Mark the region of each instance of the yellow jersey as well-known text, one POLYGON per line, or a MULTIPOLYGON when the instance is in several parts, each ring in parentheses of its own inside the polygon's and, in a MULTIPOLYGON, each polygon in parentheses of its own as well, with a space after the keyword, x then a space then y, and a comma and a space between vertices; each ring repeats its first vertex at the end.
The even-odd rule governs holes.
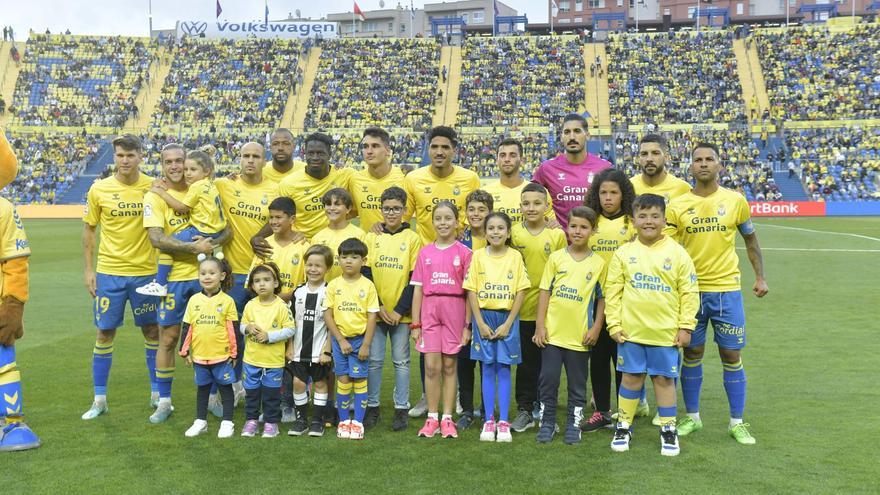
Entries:
POLYGON ((376 289, 372 281, 361 275, 356 281, 350 282, 341 277, 337 277, 329 282, 326 289, 326 295, 322 306, 323 310, 332 310, 333 319, 340 333, 347 338, 360 336, 365 333, 368 320, 368 313, 379 313, 379 303, 376 289))
MULTIPOLYGON (((390 172, 381 178, 374 178, 367 167, 352 174, 349 187, 354 203, 354 208, 360 220, 360 226, 364 231, 369 231, 375 223, 382 223, 384 219, 381 211, 381 195, 387 189, 393 186, 403 187, 404 175, 399 167, 391 166, 390 172)), ((402 218, 405 222, 411 213, 404 211, 402 218)))
POLYGON ((504 254, 498 255, 489 252, 488 247, 474 251, 463 285, 464 289, 476 293, 480 309, 510 311, 518 293, 531 287, 523 258, 517 250, 508 247, 504 254))
MULTIPOLYGON (((189 226, 189 214, 180 214, 172 208, 159 196, 149 191, 144 197, 143 228, 162 228, 164 235, 171 236, 189 226)), ((195 255, 187 253, 172 253, 172 267, 168 278, 169 282, 198 280, 198 263, 195 255)), ((179 201, 186 195, 186 191, 178 191, 168 188, 167 193, 179 201)))
POLYGON ((306 278, 304 270, 305 268, 305 253, 311 245, 307 242, 291 242, 285 246, 281 246, 276 239, 275 234, 265 239, 272 249, 272 254, 270 258, 264 259, 258 256, 255 256, 248 271, 249 274, 256 266, 270 261, 274 263, 278 266, 280 273, 280 292, 284 294, 292 293, 297 286, 305 282, 306 278))
POLYGON ((221 232, 226 226, 226 221, 224 217, 218 190, 211 179, 204 178, 190 185, 182 203, 190 208, 190 224, 200 232, 208 234, 215 234, 221 232))
MULTIPOLYGON (((328 282, 342 274, 342 271, 339 262, 338 248, 341 243, 350 238, 356 238, 363 241, 366 235, 364 231, 350 222, 343 229, 335 230, 327 227, 319 231, 312 239, 312 245, 323 245, 329 247, 333 253, 334 257, 334 262, 325 275, 325 280, 328 282)), ((370 253, 366 256, 369 260, 370 253)))
POLYGON ((736 231, 740 230, 746 235, 755 232, 751 221, 749 205, 744 196, 731 190, 719 187, 717 191, 704 198, 689 192, 673 200, 668 206, 666 212, 667 227, 663 232, 674 237, 687 251, 694 263, 699 280, 700 290, 706 292, 721 292, 738 291, 741 287, 741 274, 739 268, 739 261, 735 248, 736 231))
POLYGON ((633 239, 636 233, 632 220, 628 215, 622 214, 613 218, 609 218, 600 213, 597 216, 597 224, 590 237, 588 243, 590 249, 602 257, 605 262, 609 262, 613 254, 619 247, 633 239))
MULTIPOLYGON (((0 262, 4 262, 11 259, 30 256, 31 252, 28 239, 24 230, 22 222, 13 204, 5 198, 0 198, 0 262)), ((3 288, 3 273, 0 269, 0 288, 3 288)))
MULTIPOLYGON (((289 307, 281 298, 276 296, 271 302, 267 304, 260 301, 258 296, 247 303, 244 309, 241 321, 242 325, 254 324, 267 333, 278 332, 284 329, 295 329, 295 323, 289 307)), ((287 339, 271 343, 263 343, 257 341, 248 335, 248 340, 244 351, 243 362, 252 366, 264 368, 283 368, 285 364, 285 355, 287 339)))
POLYGON ((276 170, 271 162, 267 163, 262 170, 262 175, 263 179, 278 184, 286 177, 305 168, 305 162, 297 160, 292 160, 292 168, 286 172, 280 172, 276 170))
POLYGON ((604 274, 605 262, 598 254, 590 252, 584 259, 578 261, 573 258, 566 247, 552 253, 548 260, 541 278, 540 289, 550 292, 549 304, 544 322, 549 343, 555 346, 576 351, 587 351, 589 348, 583 344, 583 339, 594 323, 593 313, 598 300, 603 298, 601 284, 604 274))
MULTIPOLYGON (((409 282, 416 263, 421 246, 418 235, 404 223, 398 232, 392 234, 386 230, 381 234, 367 233, 364 240, 369 250, 367 261, 367 265, 371 270, 373 278, 381 304, 390 312, 398 305, 400 296, 406 288, 411 287, 409 282)), ((401 322, 412 322, 409 314, 402 314, 401 322)))
POLYGON ((321 200, 324 194, 331 189, 338 188, 349 190, 349 185, 352 169, 331 167, 329 174, 323 179, 315 179, 303 169, 289 175, 283 179, 279 185, 279 196, 289 197, 294 200, 296 208, 295 229, 303 233, 307 238, 311 239, 321 230, 327 227, 329 222, 324 212, 324 206, 321 200))
POLYGON ((543 228, 539 234, 535 235, 530 232, 523 223, 517 223, 512 227, 511 246, 521 254, 526 267, 530 283, 530 287, 527 292, 520 313, 520 318, 524 321, 535 321, 537 316, 537 304, 540 291, 539 287, 546 263, 553 252, 566 247, 567 241, 565 233, 560 229, 543 228))
POLYGON ((625 331, 629 341, 645 345, 662 346, 672 346, 679 329, 695 329, 696 315, 700 304, 697 278, 692 260, 684 248, 667 236, 648 247, 637 239, 624 245, 614 253, 608 268, 605 287, 606 305, 605 312, 609 335, 625 331))
MULTIPOLYGON (((523 179, 520 185, 513 188, 503 185, 499 179, 486 185, 483 189, 493 197, 493 211, 506 213, 510 217, 513 224, 521 223, 523 220, 521 205, 521 198, 523 190, 529 182, 523 179)), ((549 219, 554 217, 552 199, 547 194, 548 207, 544 217, 549 219)))
POLYGON ((649 186, 644 181, 643 174, 639 174, 631 179, 635 194, 638 195, 649 193, 663 196, 667 205, 672 200, 690 191, 692 186, 687 182, 667 172, 667 175, 661 183, 655 186, 649 186))
POLYGON ((408 197, 407 211, 412 212, 416 220, 416 229, 422 245, 427 245, 434 241, 436 236, 433 226, 432 214, 434 205, 443 200, 451 200, 458 207, 460 223, 463 227, 466 220, 466 198, 469 193, 480 188, 480 180, 476 173, 458 166, 453 166, 453 172, 445 178, 440 178, 433 174, 430 165, 415 170, 406 175, 404 181, 404 188, 408 197))
POLYGON ((268 206, 272 200, 278 197, 278 186, 271 181, 263 180, 258 184, 252 185, 245 182, 239 177, 234 181, 224 178, 216 180, 215 184, 219 192, 224 214, 232 233, 232 239, 224 248, 225 259, 230 263, 233 273, 238 274, 247 274, 254 256, 250 240, 268 221, 268 206))
POLYGON ((234 323, 238 318, 234 299, 222 291, 210 297, 203 292, 196 293, 189 299, 182 322, 190 325, 183 347, 184 352, 188 350, 194 361, 201 364, 215 364, 237 356, 234 323))
POLYGON ((89 188, 83 221, 94 228, 100 223, 101 228, 97 262, 97 273, 118 276, 144 276, 156 273, 156 251, 150 242, 143 223, 144 197, 154 180, 142 172, 134 184, 128 185, 121 182, 113 176, 98 180, 89 188))

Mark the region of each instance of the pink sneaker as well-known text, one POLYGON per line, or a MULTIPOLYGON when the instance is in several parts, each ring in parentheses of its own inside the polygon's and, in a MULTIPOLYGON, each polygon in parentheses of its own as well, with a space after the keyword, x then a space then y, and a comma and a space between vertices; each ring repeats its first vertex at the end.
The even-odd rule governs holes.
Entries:
POLYGON ((254 437, 259 429, 259 424, 257 420, 248 420, 245 424, 242 431, 241 436, 246 437, 254 437))
POLYGON ((279 432, 279 428, 277 423, 265 423, 262 435, 262 438, 273 438, 278 436, 279 432))
POLYGON ((512 437, 510 424, 506 421, 498 421, 496 429, 496 442, 507 443, 512 442, 512 437))
POLYGON ((451 418, 446 418, 441 421, 440 427, 442 438, 457 438, 457 431, 455 423, 451 418))
POLYGON ((494 442, 496 439, 496 425, 493 419, 491 418, 485 422, 482 431, 480 435, 480 441, 489 442, 494 442))
POLYGON ((430 438, 434 436, 440 429, 440 424, 438 420, 430 417, 427 418, 423 427, 419 430, 418 435, 420 437, 430 438))

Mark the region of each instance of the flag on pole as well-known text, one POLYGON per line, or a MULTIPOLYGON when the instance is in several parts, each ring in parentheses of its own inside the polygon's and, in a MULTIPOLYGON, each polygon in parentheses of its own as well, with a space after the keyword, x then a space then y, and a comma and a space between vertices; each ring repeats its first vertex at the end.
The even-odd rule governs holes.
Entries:
POLYGON ((269 15, 268 0, 264 0, 265 9, 264 12, 264 24, 268 25, 269 19, 269 15))
POLYGON ((216 18, 219 18, 222 12, 222 8, 219 0, 216 0, 216 18))
POLYGON ((358 5, 356 1, 354 3, 354 13, 362 22, 366 20, 364 14, 358 5))
POLYGON ((551 0, 551 8, 552 16, 557 16, 559 8, 555 0, 551 0))
POLYGON ((499 8, 497 0, 493 0, 493 2, 494 16, 497 17, 499 16, 499 8))
POLYGON ((411 19, 415 20, 415 11, 413 3, 413 1, 411 0, 411 4, 410 15, 411 19))

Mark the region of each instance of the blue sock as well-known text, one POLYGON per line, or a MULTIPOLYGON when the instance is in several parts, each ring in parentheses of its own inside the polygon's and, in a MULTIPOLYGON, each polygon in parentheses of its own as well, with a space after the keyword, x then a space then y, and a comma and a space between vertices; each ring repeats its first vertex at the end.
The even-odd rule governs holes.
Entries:
MULTIPOLYGON (((683 359, 683 355, 680 351, 678 354, 678 370, 682 370, 683 359)), ((675 377, 674 380, 674 385, 676 389, 677 389, 679 381, 679 377, 675 377)))
POLYGON ((353 383, 354 397, 354 410, 355 420, 362 423, 364 418, 368 400, 368 387, 366 379, 361 379, 353 383))
POLYGON ((487 421, 492 418, 494 413, 496 384, 496 374, 494 364, 481 363, 482 372, 481 374, 482 390, 484 413, 484 419, 487 421))
POLYGON ((509 421, 509 410, 511 391, 511 366, 497 362, 495 365, 498 378, 498 397, 499 421, 509 421))
POLYGON ((156 356, 159 344, 158 341, 145 340, 144 344, 145 348, 146 363, 150 380, 151 392, 158 392, 158 385, 156 375, 156 356))
POLYGON ((156 380, 160 399, 161 398, 170 398, 171 394, 172 384, 175 371, 175 368, 156 368, 156 380))
POLYGON ((351 395, 353 387, 351 382, 345 383, 337 381, 336 397, 337 407, 340 422, 344 422, 350 419, 351 395))
POLYGON ((742 419, 745 404, 746 392, 746 377, 741 360, 736 363, 731 364, 723 363, 723 382, 729 404, 730 414, 731 418, 742 419))
POLYGON ((171 264, 165 264, 159 263, 157 272, 156 282, 161 285, 168 285, 168 278, 170 274, 172 266, 171 264))
MULTIPOLYGON (((14 346, 5 346, 0 343, 0 378, 0 416, 5 416, 9 419, 22 416, 22 395, 20 379, 20 373, 17 368, 15 362, 15 350, 14 346)), ((3 426, 3 421, 0 419, 0 426, 3 426)))
POLYGON ((92 364, 93 372, 94 394, 107 396, 107 385, 112 364, 113 343, 103 344, 96 342, 93 351, 93 360, 92 364))
POLYGON ((687 413, 698 413, 699 409, 700 395, 703 378, 703 369, 701 359, 691 360, 684 358, 681 370, 681 383, 682 393, 687 413))

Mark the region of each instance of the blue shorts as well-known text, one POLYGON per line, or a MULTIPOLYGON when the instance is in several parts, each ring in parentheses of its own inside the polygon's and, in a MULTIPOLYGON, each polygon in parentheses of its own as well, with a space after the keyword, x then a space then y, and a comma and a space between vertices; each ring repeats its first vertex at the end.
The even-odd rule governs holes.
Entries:
POLYGON ((646 345, 630 342, 625 342, 618 345, 617 371, 632 374, 642 374, 646 373, 651 376, 663 376, 676 379, 679 375, 678 365, 679 361, 679 351, 677 347, 656 346, 646 345))
POLYGON ((235 373, 230 361, 210 365, 205 365, 194 363, 195 379, 196 386, 203 386, 216 383, 218 385, 231 385, 235 380, 235 373))
MULTIPOLYGON (((472 340, 470 348, 470 359, 487 364, 499 363, 509 365, 516 365, 522 362, 520 339, 519 320, 517 316, 512 325, 509 333, 503 340, 483 340, 480 335, 475 318, 472 324, 472 340)), ((503 324, 510 313, 504 310, 495 310, 481 309, 481 314, 485 322, 490 328, 494 329, 503 324)))
POLYGON ((93 309, 95 326, 102 331, 117 329, 122 326, 126 301, 131 305, 135 325, 140 327, 157 323, 157 309, 159 298, 139 294, 134 290, 155 280, 155 275, 139 276, 117 276, 98 273, 96 279, 96 295, 93 309))
POLYGON ((188 280, 186 281, 177 281, 168 283, 168 293, 160 301, 158 315, 158 323, 163 326, 167 326, 181 325, 187 304, 191 296, 202 290, 198 280, 188 280))
POLYGON ((204 238, 209 238, 214 239, 220 236, 221 232, 213 233, 205 233, 200 231, 193 226, 189 226, 185 228, 172 235, 172 237, 178 240, 185 242, 192 242, 194 236, 200 236, 204 238))
POLYGON ((691 337, 690 348, 705 345, 707 338, 707 330, 710 320, 714 333, 714 341, 720 348, 735 350, 744 348, 746 344, 745 325, 745 315, 741 290, 728 292, 700 292, 701 306, 696 316, 697 324, 691 337))
POLYGON ((242 380, 244 388, 250 390, 262 387, 271 388, 280 388, 284 368, 267 368, 259 367, 244 363, 243 370, 243 376, 242 380))
POLYGON ((254 297, 247 289, 245 285, 248 275, 246 274, 233 274, 234 282, 233 288, 226 293, 234 300, 239 318, 241 318, 245 305, 254 297))
POLYGON ((352 352, 346 356, 342 352, 337 340, 331 337, 334 368, 334 373, 338 376, 348 376, 353 379, 368 378, 368 360, 361 360, 357 357, 364 340, 364 335, 346 338, 352 347, 352 352))

